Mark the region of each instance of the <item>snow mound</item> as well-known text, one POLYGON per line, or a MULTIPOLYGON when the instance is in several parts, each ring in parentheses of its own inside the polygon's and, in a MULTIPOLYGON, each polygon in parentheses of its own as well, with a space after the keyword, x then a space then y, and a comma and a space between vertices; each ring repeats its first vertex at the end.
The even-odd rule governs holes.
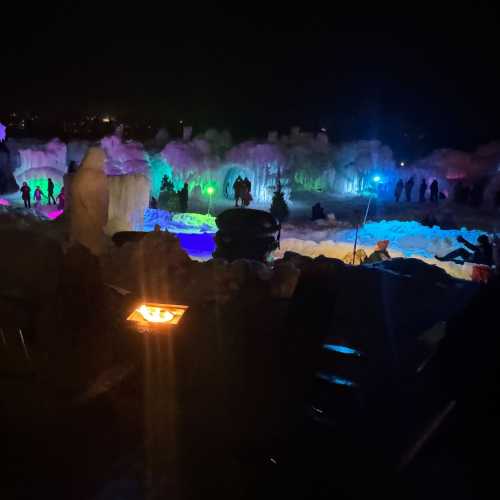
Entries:
MULTIPOLYGON (((392 257, 416 258, 439 267, 443 269, 452 276, 463 279, 471 279, 472 264, 461 265, 450 262, 440 262, 435 259, 434 255, 442 255, 459 246, 456 240, 457 236, 461 235, 470 241, 475 242, 478 236, 485 233, 479 230, 455 229, 444 230, 437 227, 428 227, 414 221, 385 221, 369 222, 359 229, 357 248, 363 249, 369 256, 378 240, 390 239, 389 251, 392 257)), ((352 253, 356 232, 355 228, 346 229, 329 226, 319 228, 311 223, 308 227, 289 224, 283 227, 281 242, 277 257, 283 256, 287 250, 311 257, 323 256, 342 259, 350 252, 352 253)))

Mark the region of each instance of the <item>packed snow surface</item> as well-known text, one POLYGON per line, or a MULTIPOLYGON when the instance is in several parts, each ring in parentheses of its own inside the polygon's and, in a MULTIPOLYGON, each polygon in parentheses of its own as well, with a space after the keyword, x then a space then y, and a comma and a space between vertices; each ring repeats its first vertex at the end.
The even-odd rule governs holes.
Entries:
MULTIPOLYGON (((459 234, 474 244, 478 236, 485 232, 478 230, 468 230, 464 228, 460 230, 444 230, 436 226, 428 227, 414 221, 384 221, 368 222, 358 231, 357 249, 362 249, 369 255, 379 240, 389 240, 389 253, 394 257, 414 257, 442 268, 455 278, 470 279, 472 268, 470 264, 461 265, 450 262, 441 262, 435 259, 435 255, 443 255, 460 246, 456 239, 459 234)), ((280 248, 275 254, 276 258, 282 257, 287 250, 311 257, 323 256, 343 259, 352 253, 357 229, 330 218, 324 221, 285 224, 282 229, 280 248)), ((154 229, 155 224, 159 224, 161 228, 178 235, 182 245, 193 259, 205 260, 210 258, 215 247, 213 235, 217 230, 214 216, 188 213, 173 215, 165 211, 148 209, 145 213, 145 223, 144 230, 149 231, 154 229)))
MULTIPOLYGON (((461 265, 450 262, 441 262, 435 259, 435 255, 441 256, 460 246, 456 240, 457 236, 461 235, 472 243, 476 242, 478 236, 485 233, 479 230, 468 230, 464 228, 460 230, 444 230, 438 227, 427 227, 415 221, 385 221, 369 222, 359 229, 357 244, 357 249, 363 249, 368 256, 373 250, 378 240, 390 240, 388 251, 392 257, 413 257, 438 266, 447 271, 450 275, 464 279, 470 279, 472 268, 470 264, 461 265)), ((316 257, 320 255, 342 259, 353 252, 353 247, 356 236, 356 228, 338 227, 335 221, 322 221, 318 224, 312 222, 301 225, 288 224, 283 227, 281 243, 277 256, 282 256, 287 250, 312 257, 316 257)))

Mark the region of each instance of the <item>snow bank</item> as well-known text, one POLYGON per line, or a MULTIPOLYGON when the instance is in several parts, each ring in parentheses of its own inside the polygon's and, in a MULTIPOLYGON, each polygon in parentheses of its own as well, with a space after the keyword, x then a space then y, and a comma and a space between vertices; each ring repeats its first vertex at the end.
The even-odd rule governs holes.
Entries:
MULTIPOLYGON (((359 230, 357 249, 363 249, 368 255, 372 252, 377 240, 390 239, 389 253, 394 257, 413 257, 438 266, 442 268, 452 276, 464 279, 470 279, 472 267, 470 264, 459 265, 454 263, 437 261, 433 255, 442 255, 459 246, 456 240, 457 235, 462 235, 471 242, 475 242, 478 236, 485 232, 477 230, 444 230, 437 227, 426 227, 415 221, 396 221, 369 222, 359 230)), ((281 256, 287 251, 292 251, 308 256, 315 257, 322 255, 341 259, 352 251, 355 238, 355 228, 340 228, 333 223, 328 227, 319 227, 310 223, 308 227, 289 224, 283 227, 280 249, 277 254, 277 258, 281 256)))
POLYGON ((215 233, 217 229, 215 222, 215 217, 207 214, 191 213, 183 213, 173 214, 167 211, 156 209, 147 209, 144 214, 144 231, 152 231, 157 223, 162 230, 166 230, 172 233, 191 234, 198 234, 215 233))

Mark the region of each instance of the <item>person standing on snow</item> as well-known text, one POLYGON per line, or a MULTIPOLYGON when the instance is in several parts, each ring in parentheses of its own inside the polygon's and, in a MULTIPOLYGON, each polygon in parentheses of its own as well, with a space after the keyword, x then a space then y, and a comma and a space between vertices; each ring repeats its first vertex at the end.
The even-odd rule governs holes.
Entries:
POLYGON ((21 188, 20 187, 20 191, 22 195, 22 199, 24 203, 25 208, 31 208, 30 199, 30 192, 31 190, 27 183, 28 182, 23 182, 23 184, 21 188))
POLYGON ((439 190, 437 179, 434 179, 430 186, 430 201, 433 202, 437 203, 438 202, 438 198, 439 190))
MULTIPOLYGON (((241 197, 242 191, 243 179, 239 176, 238 176, 235 181, 233 185, 235 203, 235 207, 239 207, 238 203, 242 196, 241 197)), ((243 199, 242 202, 243 204, 243 199)))
POLYGON ((56 205, 56 201, 53 195, 54 191, 54 184, 51 178, 48 178, 48 203, 56 205))
POLYGON ((405 187, 406 201, 409 202, 411 202, 412 189, 413 189, 414 185, 414 178, 412 177, 406 182, 405 187))
POLYGON ((398 202, 400 201, 400 198, 403 190, 404 184, 402 179, 401 179, 397 182, 396 186, 394 196, 395 194, 395 201, 398 202))
POLYGON ((35 207, 38 208, 41 204, 42 195, 43 196, 44 196, 39 186, 37 186, 34 193, 35 207))
POLYGON ((423 178, 421 183, 419 191, 419 201, 420 203, 424 203, 425 201, 425 195, 427 188, 427 184, 425 178, 423 178))

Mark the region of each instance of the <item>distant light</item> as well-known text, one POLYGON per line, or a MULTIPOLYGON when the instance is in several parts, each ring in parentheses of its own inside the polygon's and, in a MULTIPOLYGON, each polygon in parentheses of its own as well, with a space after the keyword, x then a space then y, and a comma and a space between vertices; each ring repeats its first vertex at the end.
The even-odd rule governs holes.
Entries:
POLYGON ((182 124, 183 124, 183 120, 180 120, 179 123, 182 124))
POLYGON ((405 166, 405 162, 403 161, 401 161, 400 164, 400 166, 404 167, 405 166))
POLYGON ((111 121, 109 117, 103 117, 102 120, 103 123, 109 123, 111 121))
POLYGON ((214 192, 214 188, 212 187, 208 187, 207 189, 207 193, 210 195, 212 195, 214 192))
POLYGON ((379 182, 381 181, 381 177, 379 176, 374 176, 373 179, 375 182, 379 182))

